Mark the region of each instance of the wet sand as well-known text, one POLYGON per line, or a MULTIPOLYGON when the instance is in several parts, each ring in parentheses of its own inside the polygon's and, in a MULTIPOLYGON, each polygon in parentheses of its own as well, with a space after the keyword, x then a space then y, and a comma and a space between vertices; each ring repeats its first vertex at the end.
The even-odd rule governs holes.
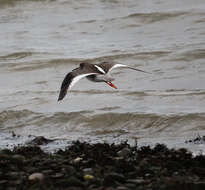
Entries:
POLYGON ((50 143, 50 141, 42 137, 38 137, 28 145, 16 147, 12 150, 4 149, 0 151, 0 189, 23 189, 27 190, 38 189, 58 189, 81 190, 89 189, 92 190, 121 190, 138 189, 142 190, 153 189, 159 190, 168 189, 195 189, 205 189, 205 156, 199 155, 194 157, 190 152, 185 149, 168 149, 165 145, 159 144, 152 148, 148 146, 141 147, 135 146, 131 146, 125 142, 117 145, 104 143, 91 144, 84 142, 75 141, 72 145, 63 150, 59 150, 54 153, 46 153, 36 144, 50 143))

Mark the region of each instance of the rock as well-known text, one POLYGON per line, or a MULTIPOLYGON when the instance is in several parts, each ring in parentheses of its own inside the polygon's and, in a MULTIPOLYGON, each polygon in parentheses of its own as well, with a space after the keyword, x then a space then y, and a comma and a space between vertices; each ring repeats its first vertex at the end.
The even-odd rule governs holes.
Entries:
POLYGON ((4 161, 4 160, 8 162, 9 159, 10 161, 11 157, 9 155, 2 153, 0 153, 0 160, 3 161, 4 161))
POLYGON ((30 173, 38 173, 39 169, 37 167, 31 166, 29 168, 28 166, 27 172, 30 173))
POLYGON ((44 175, 48 175, 54 173, 54 171, 50 169, 46 169, 48 170, 42 170, 42 172, 44 175))
POLYGON ((146 147, 142 148, 130 147, 126 144, 112 145, 105 143, 91 144, 78 142, 65 150, 62 150, 55 153, 47 153, 43 151, 38 146, 28 147, 24 147, 20 146, 11 151, 4 150, 0 151, 0 189, 6 189, 10 190, 15 189, 58 189, 81 190, 89 189, 92 190, 130 190, 132 189, 145 190, 158 189, 156 190, 174 189, 205 190, 205 155, 193 156, 185 150, 176 150, 167 148, 162 145, 158 145, 154 148, 146 147), (128 154, 126 149, 130 149, 128 154))
POLYGON ((58 182, 61 182, 59 183, 65 185, 63 186, 68 186, 69 188, 69 186, 84 187, 84 185, 81 180, 80 180, 77 178, 73 176, 70 177, 66 179, 59 180, 58 182))
POLYGON ((6 180, 0 180, 0 185, 4 185, 5 184, 9 182, 6 180))
POLYGON ((151 177, 152 175, 153 174, 147 173, 145 173, 145 177, 151 177))
POLYGON ((84 179, 87 181, 93 180, 94 178, 94 176, 92 175, 86 174, 85 176, 84 174, 84 179))
POLYGON ((115 181, 123 183, 125 182, 125 178, 124 175, 116 173, 112 172, 114 173, 110 173, 106 175, 104 179, 104 183, 105 185, 109 185, 115 182, 115 181))
POLYGON ((12 159, 16 160, 17 162, 22 163, 25 161, 25 157, 24 156, 19 154, 16 154, 12 156, 12 159))
POLYGON ((158 144, 154 147, 153 151, 160 152, 166 152, 168 149, 166 145, 162 144, 158 144))
POLYGON ((123 186, 119 186, 115 189, 118 190, 128 190, 128 188, 123 186))
POLYGON ((147 159, 143 159, 139 164, 139 167, 144 170, 144 169, 148 169, 150 166, 149 161, 147 159))
POLYGON ((194 183, 193 184, 193 185, 195 189, 204 190, 205 188, 205 182, 196 182, 194 183))
POLYGON ((124 185, 130 189, 135 189, 136 187, 136 185, 132 183, 127 183, 124 185))
POLYGON ((21 179, 17 179, 17 180, 10 181, 10 185, 16 186, 21 184, 22 182, 22 180, 21 179))
POLYGON ((83 160, 83 158, 79 157, 75 158, 72 162, 72 163, 76 164, 83 160))
POLYGON ((34 173, 32 174, 27 178, 31 181, 38 181, 42 182, 43 181, 45 177, 44 174, 40 173, 34 173))
POLYGON ((192 169, 192 172, 196 173, 198 176, 204 177, 205 175, 205 168, 195 167, 192 169))
POLYGON ((46 138, 42 136, 37 136, 39 137, 35 137, 34 139, 29 142, 27 142, 27 144, 32 145, 44 145, 54 141, 55 140, 47 139, 46 138))
POLYGON ((56 179, 61 178, 65 175, 61 173, 56 173, 53 175, 51 175, 51 177, 56 179))
POLYGON ((108 187, 106 188, 102 188, 102 190, 115 190, 117 189, 112 187, 108 187))
POLYGON ((138 178, 140 179, 129 179, 125 182, 129 183, 140 184, 144 184, 145 182, 146 181, 142 178, 138 178))
POLYGON ((18 179, 19 177, 19 172, 11 171, 12 172, 8 172, 7 175, 8 175, 10 179, 18 179))
POLYGON ((0 156, 1 154, 12 155, 12 151, 8 149, 1 149, 0 152, 0 156))
POLYGON ((37 157, 44 155, 45 155, 45 154, 41 148, 37 146, 26 146, 22 147, 15 147, 13 151, 15 154, 19 154, 24 156, 28 158, 29 156, 29 158, 33 158, 35 156, 39 156, 37 157))
POLYGON ((200 136, 199 134, 196 138, 184 141, 186 142, 184 143, 188 143, 199 144, 205 144, 205 136, 200 136))
POLYGON ((88 160, 83 160, 82 162, 84 166, 89 167, 91 167, 97 163, 92 159, 86 159, 88 160))
POLYGON ((117 152, 117 155, 120 157, 127 157, 130 153, 131 152, 130 149, 129 149, 126 147, 121 150, 117 152))
POLYGON ((14 133, 16 132, 13 131, 11 131, 11 136, 14 138, 19 138, 21 136, 14 133))
POLYGON ((92 174, 93 173, 93 169, 91 168, 85 168, 84 167, 83 172, 87 174, 92 174))
POLYGON ((113 158, 117 161, 123 160, 125 158, 123 157, 115 157, 113 158))
POLYGON ((62 167, 61 172, 65 174, 69 174, 71 177, 71 175, 75 175, 76 173, 76 169, 72 166, 66 165, 62 165, 61 169, 62 167))

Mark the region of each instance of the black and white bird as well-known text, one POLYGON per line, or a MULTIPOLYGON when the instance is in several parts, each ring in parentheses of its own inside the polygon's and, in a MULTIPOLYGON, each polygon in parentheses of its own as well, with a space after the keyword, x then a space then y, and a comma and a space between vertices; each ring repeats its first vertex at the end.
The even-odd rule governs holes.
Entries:
POLYGON ((148 73, 148 72, 138 69, 122 64, 118 63, 108 62, 101 62, 103 63, 94 64, 84 63, 80 63, 80 66, 77 68, 68 73, 65 77, 62 83, 58 100, 59 101, 63 99, 67 93, 68 89, 70 89, 81 79, 85 77, 90 80, 94 82, 104 82, 111 86, 112 87, 117 89, 117 87, 111 82, 115 79, 110 76, 110 71, 116 68, 122 67, 123 68, 128 68, 137 71, 148 73))

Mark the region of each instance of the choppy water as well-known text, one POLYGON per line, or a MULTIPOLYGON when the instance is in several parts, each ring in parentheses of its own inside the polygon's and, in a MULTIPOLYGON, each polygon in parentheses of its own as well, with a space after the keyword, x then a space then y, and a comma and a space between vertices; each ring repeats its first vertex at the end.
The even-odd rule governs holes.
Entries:
POLYGON ((197 135, 205 135, 205 4, 204 0, 186 0, 176 1, 146 0, 142 1, 136 0, 123 1, 119 0, 78 0, 42 0, 38 1, 22 0, 0 0, 0 138, 3 146, 14 143, 6 134, 11 130, 24 137, 31 135, 43 135, 50 138, 73 140, 79 139, 88 140, 94 142, 99 140, 118 141, 125 139, 137 139, 140 144, 152 144, 158 142, 164 142, 173 147, 187 147, 194 151, 205 150, 204 145, 188 145, 183 142, 197 135), (68 72, 77 67, 81 61, 96 63, 109 60, 119 62, 151 72, 151 75, 128 70, 114 70, 113 75, 116 79, 114 84, 119 88, 116 90, 100 83, 95 84, 85 79, 78 83, 61 103, 57 102, 60 85, 64 77, 68 72))

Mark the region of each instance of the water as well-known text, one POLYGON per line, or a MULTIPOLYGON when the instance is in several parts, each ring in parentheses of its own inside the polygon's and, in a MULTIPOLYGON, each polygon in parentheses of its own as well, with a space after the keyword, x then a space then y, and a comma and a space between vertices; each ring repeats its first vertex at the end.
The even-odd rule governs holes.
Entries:
POLYGON ((13 145, 24 142, 28 135, 43 135, 48 138, 65 139, 69 141, 79 139, 94 142, 100 141, 119 142, 124 139, 137 140, 139 144, 153 144, 159 142, 165 143, 171 147, 186 147, 195 152, 205 149, 204 145, 184 144, 185 140, 196 137, 198 134, 205 135, 205 48, 205 5, 204 0, 188 0, 176 1, 147 0, 141 1, 131 0, 127 1, 113 0, 109 1, 103 0, 55 0, 41 0, 37 1, 23 0, 0 0, 0 116, 0 131, 1 147, 13 145), (76 84, 63 101, 57 102, 60 85, 64 77, 68 72, 77 67, 83 60, 94 64, 103 61, 116 61, 153 73, 149 74, 136 72, 132 70, 120 69, 113 71, 114 83, 118 88, 117 90, 110 88, 107 84, 93 83, 85 79, 76 84), (20 140, 10 138, 10 130, 21 136, 20 140))

